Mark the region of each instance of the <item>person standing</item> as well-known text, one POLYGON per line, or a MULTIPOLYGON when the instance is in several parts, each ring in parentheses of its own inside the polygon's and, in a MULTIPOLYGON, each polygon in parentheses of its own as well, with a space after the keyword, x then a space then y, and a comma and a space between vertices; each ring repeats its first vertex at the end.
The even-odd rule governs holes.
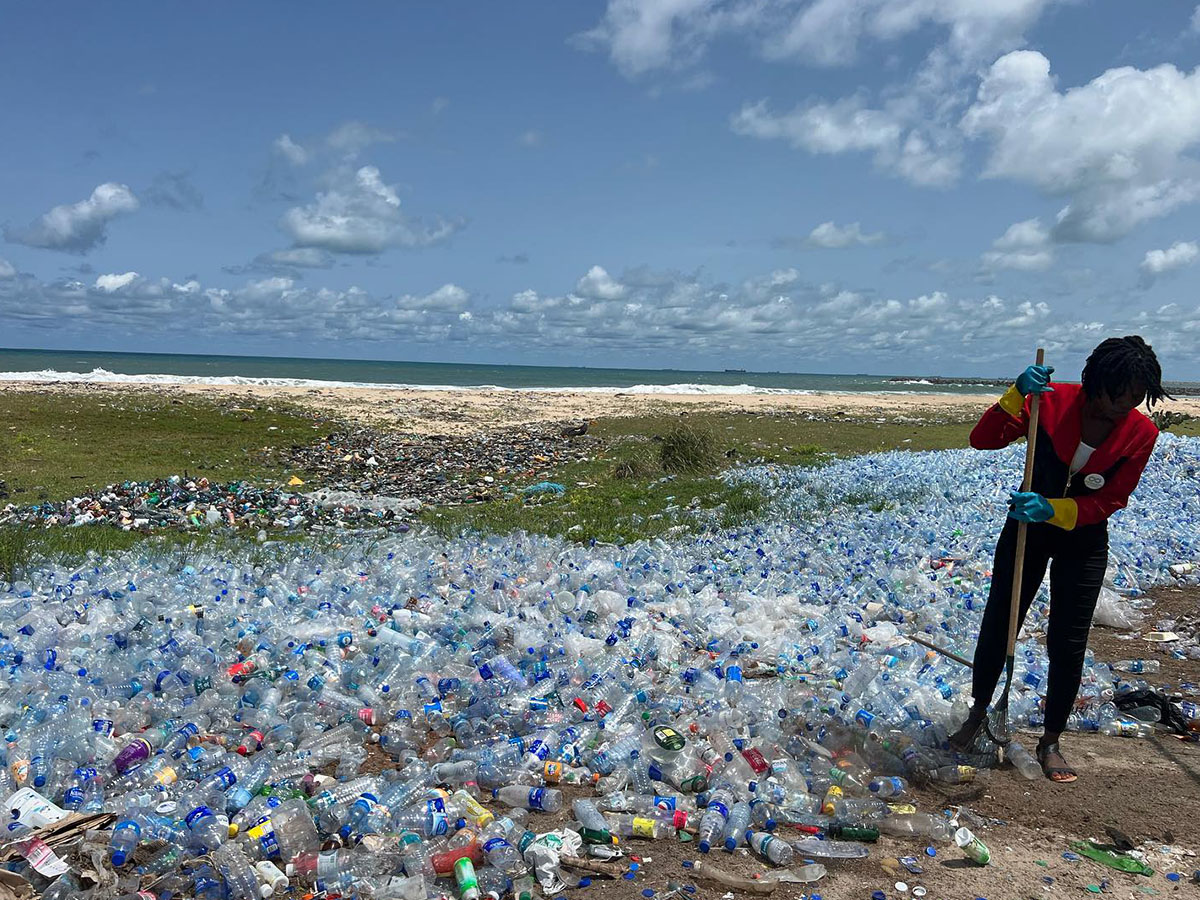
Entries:
POLYGON ((996 546, 990 590, 975 651, 972 688, 973 706, 963 726, 949 739, 952 746, 963 750, 974 742, 1005 664, 1018 522, 1029 523, 1020 597, 1019 622, 1024 619, 1049 566, 1051 599, 1046 641, 1049 666, 1045 703, 1045 729, 1036 753, 1046 777, 1058 783, 1075 782, 1077 774, 1064 758, 1059 742, 1079 689, 1090 627, 1108 563, 1108 517, 1126 505, 1155 446, 1159 429, 1137 408, 1144 402, 1148 410, 1169 395, 1163 390, 1161 367, 1152 349, 1139 335, 1104 340, 1087 359, 1080 384, 1051 383, 1052 366, 1029 366, 999 401, 985 412, 970 435, 970 446, 982 450, 1000 449, 1027 435, 1032 394, 1041 395, 1032 491, 1011 493, 1008 516, 996 546))

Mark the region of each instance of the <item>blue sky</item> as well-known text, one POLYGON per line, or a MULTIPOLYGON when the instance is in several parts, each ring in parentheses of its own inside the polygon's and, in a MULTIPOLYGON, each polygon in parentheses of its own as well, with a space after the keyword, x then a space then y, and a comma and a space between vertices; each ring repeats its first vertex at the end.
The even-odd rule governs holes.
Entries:
POLYGON ((1169 377, 1200 380, 1200 167, 1200 20, 1192 3, 1117 4, 1080 0, 627 0, 532 3, 214 4, 201 12, 163 3, 9 5, 0 16, 0 346, 330 356, 454 361, 843 372, 1010 373, 1042 342, 1067 372, 1108 334, 1141 332, 1158 348, 1169 377))

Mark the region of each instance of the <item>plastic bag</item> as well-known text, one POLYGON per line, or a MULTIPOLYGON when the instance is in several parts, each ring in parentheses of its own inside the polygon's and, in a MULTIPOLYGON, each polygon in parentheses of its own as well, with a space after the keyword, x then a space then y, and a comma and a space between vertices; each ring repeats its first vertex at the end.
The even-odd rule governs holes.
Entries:
POLYGON ((1101 590, 1099 599, 1093 617, 1093 623, 1118 629, 1129 630, 1139 627, 1144 619, 1143 614, 1137 610, 1125 599, 1105 585, 1101 590))

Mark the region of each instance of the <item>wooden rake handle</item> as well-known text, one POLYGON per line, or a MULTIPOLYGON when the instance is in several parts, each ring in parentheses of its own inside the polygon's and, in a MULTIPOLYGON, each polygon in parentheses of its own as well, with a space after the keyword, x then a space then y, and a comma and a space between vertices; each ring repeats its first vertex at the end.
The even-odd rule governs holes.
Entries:
MULTIPOLYGON (((1007 654, 1010 658, 1014 656, 1018 629, 1019 611, 1023 578, 1023 565, 1027 536, 1027 523, 1019 521, 1017 530, 1008 631, 1007 654)), ((1026 444, 1024 472, 1021 490, 1026 493, 1031 489, 1036 447, 1039 413, 1040 393, 1035 392, 1032 397, 1026 444)), ((1036 365, 1044 365, 1044 348, 1038 348, 1036 355, 1036 365)))

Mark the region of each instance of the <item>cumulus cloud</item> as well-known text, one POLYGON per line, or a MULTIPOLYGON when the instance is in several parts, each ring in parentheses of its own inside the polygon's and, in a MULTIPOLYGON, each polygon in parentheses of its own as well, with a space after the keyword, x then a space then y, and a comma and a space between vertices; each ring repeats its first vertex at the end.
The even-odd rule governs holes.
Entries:
POLYGON ((997 59, 985 76, 961 126, 968 135, 991 141, 985 176, 1028 183, 1069 202, 1061 209, 1051 232, 1054 240, 1108 242, 1128 234, 1139 223, 1162 216, 1200 197, 1200 180, 1189 154, 1200 142, 1200 71, 1185 73, 1168 64, 1144 71, 1130 67, 1110 69, 1088 83, 1061 93, 1055 86, 1046 57, 1035 51, 1016 51, 997 59))
POLYGON ((8 279, 16 277, 16 269, 11 263, 0 257, 0 279, 8 279))
POLYGON ((108 182, 96 187, 88 199, 76 203, 56 206, 23 229, 5 229, 5 240, 30 246, 82 254, 105 242, 107 225, 116 217, 136 211, 139 207, 138 199, 126 185, 108 182))
POLYGON ((314 201, 302 207, 293 207, 286 211, 280 221, 280 227, 297 248, 321 249, 333 253, 364 255, 378 254, 391 247, 420 247, 443 241, 461 227, 461 222, 438 219, 428 225, 404 213, 395 186, 385 183, 378 168, 370 165, 357 168, 345 167, 331 172, 327 189, 317 194, 314 201))
POLYGON ((845 226, 839 226, 831 221, 827 221, 814 228, 806 240, 809 245, 822 248, 833 249, 839 249, 859 245, 871 245, 880 243, 886 238, 883 232, 863 233, 859 222, 852 222, 845 226))
POLYGON ((1050 233, 1039 219, 1034 218, 1015 223, 1008 228, 1004 234, 993 242, 993 249, 982 257, 986 267, 994 269, 1003 268, 1027 271, 1041 271, 1050 267, 1054 258, 1050 233))
POLYGON ((576 292, 584 298, 600 300, 617 300, 624 296, 626 291, 625 286, 611 277, 605 269, 598 265, 592 267, 578 282, 576 286, 576 292))
POLYGON ((1144 282, 1149 282, 1167 272, 1192 265, 1200 258, 1200 246, 1195 242, 1186 242, 1180 241, 1165 249, 1155 249, 1147 252, 1140 266, 1144 282))
POLYGON ((140 278, 139 273, 130 271, 122 274, 103 274, 98 277, 95 282, 94 287, 99 290, 109 293, 117 291, 128 286, 136 281, 140 278))
POLYGON ((1138 331, 1177 354, 1200 353, 1200 308, 1125 309, 1111 321, 1099 323, 1042 302, 994 296, 955 296, 941 291, 910 297, 878 296, 831 285, 808 285, 796 269, 778 269, 738 283, 711 282, 693 274, 635 269, 613 276, 597 264, 566 292, 523 290, 500 302, 480 306, 466 288, 450 282, 430 291, 379 296, 355 286, 340 289, 307 287, 290 276, 277 275, 226 288, 125 274, 104 276, 89 284, 72 278, 44 284, 28 275, 0 280, 0 322, 47 329, 75 328, 86 334, 105 327, 159 333, 301 337, 312 340, 428 342, 442 348, 458 345, 603 355, 660 353, 676 359, 720 359, 738 353, 779 360, 869 360, 880 366, 934 351, 943 362, 979 365, 990 360, 1011 360, 1013 342, 1041 340, 1055 353, 1086 354, 1104 334, 1138 331))
POLYGON ((203 196, 197 187, 191 182, 189 173, 184 171, 174 172, 164 171, 157 174, 150 185, 143 193, 143 197, 149 205, 174 209, 180 211, 193 211, 203 208, 203 196))
POLYGON ((395 137, 391 133, 372 127, 366 123, 356 120, 350 120, 338 126, 326 137, 325 142, 329 148, 335 152, 355 157, 363 150, 374 144, 394 141, 395 137))

